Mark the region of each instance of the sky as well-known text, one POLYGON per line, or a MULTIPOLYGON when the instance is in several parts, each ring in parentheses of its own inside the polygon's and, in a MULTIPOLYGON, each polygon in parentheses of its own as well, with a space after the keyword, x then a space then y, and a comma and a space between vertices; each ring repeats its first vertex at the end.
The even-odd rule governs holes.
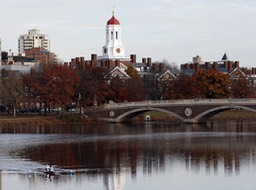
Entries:
POLYGON ((10 49, 14 52, 18 52, 18 39, 19 35, 28 33, 28 29, 39 29, 41 33, 49 35, 51 42, 51 51, 57 54, 59 59, 65 61, 69 61, 75 57, 84 57, 89 60, 92 53, 102 55, 102 48, 105 44, 105 33, 107 21, 111 18, 112 14, 113 6, 115 6, 115 17, 120 21, 122 29, 122 43, 126 51, 126 56, 133 54, 137 54, 137 61, 141 61, 142 58, 151 57, 153 62, 158 61, 166 60, 170 63, 174 63, 178 65, 192 61, 192 57, 198 55, 202 57, 203 61, 219 61, 226 52, 230 60, 240 61, 240 66, 247 67, 256 67, 256 0, 92 0, 12 0, 4 1, 2 0, 1 5, 0 18, 3 20, 0 28, 0 36, 2 43, 2 50, 8 51, 10 49))

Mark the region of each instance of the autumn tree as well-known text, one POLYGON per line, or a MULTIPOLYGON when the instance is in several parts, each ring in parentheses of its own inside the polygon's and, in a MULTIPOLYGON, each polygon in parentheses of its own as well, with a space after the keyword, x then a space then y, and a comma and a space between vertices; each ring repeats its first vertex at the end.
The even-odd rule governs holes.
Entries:
POLYGON ((32 88, 32 84, 34 83, 35 77, 37 75, 33 74, 34 75, 28 74, 23 74, 22 77, 23 91, 24 95, 23 104, 23 109, 24 107, 26 111, 27 111, 31 105, 37 105, 35 104, 39 101, 37 101, 37 92, 35 92, 32 88))
POLYGON ((165 99, 182 99, 199 98, 200 96, 200 92, 199 87, 195 79, 189 75, 184 74, 180 74, 175 80, 171 81, 169 81, 169 88, 167 92, 166 91, 165 99))
POLYGON ((162 97, 162 88, 160 82, 157 78, 153 78, 149 79, 143 79, 145 92, 145 99, 150 100, 160 100, 162 97))
POLYGON ((251 98, 255 97, 255 88, 252 81, 248 79, 248 77, 241 75, 240 75, 233 79, 233 82, 231 86, 232 93, 232 97, 235 98, 251 98))
POLYGON ((79 74, 81 79, 81 81, 79 89, 80 94, 81 92, 82 104, 88 106, 106 103, 106 102, 110 100, 109 98, 112 97, 113 93, 105 78, 107 71, 106 69, 99 67, 94 68, 90 67, 87 67, 82 70, 81 70, 79 74))
POLYGON ((130 101, 139 101, 144 100, 145 96, 144 97, 145 92, 144 88, 143 81, 139 75, 137 71, 134 67, 130 66, 129 66, 126 72, 130 77, 130 78, 126 80, 126 86, 128 97, 127 95, 127 100, 130 101))
POLYGON ((202 97, 209 98, 226 98, 230 96, 231 92, 230 86, 232 83, 232 81, 229 75, 222 73, 216 70, 203 70, 196 72, 193 76, 197 84, 200 88, 200 92, 202 96, 202 97))
POLYGON ((31 79, 27 79, 28 83, 26 84, 28 85, 27 89, 30 89, 29 94, 35 98, 39 103, 44 105, 44 111, 46 115, 46 109, 52 106, 50 105, 55 105, 63 107, 69 104, 74 100, 75 96, 78 96, 77 92, 77 88, 79 85, 80 80, 77 73, 70 68, 66 66, 59 64, 48 64, 40 67, 38 71, 30 74, 31 79))
POLYGON ((119 103, 123 102, 127 100, 128 95, 126 87, 126 82, 125 80, 118 77, 114 77, 110 79, 109 80, 109 85, 112 92, 111 100, 115 102, 119 103))
POLYGON ((2 76, 1 87, 2 97, 3 103, 9 107, 11 107, 13 111, 13 115, 15 118, 16 114, 17 107, 19 107, 22 102, 23 98, 23 88, 21 78, 14 72, 8 71, 10 72, 6 72, 7 75, 3 77, 2 76))

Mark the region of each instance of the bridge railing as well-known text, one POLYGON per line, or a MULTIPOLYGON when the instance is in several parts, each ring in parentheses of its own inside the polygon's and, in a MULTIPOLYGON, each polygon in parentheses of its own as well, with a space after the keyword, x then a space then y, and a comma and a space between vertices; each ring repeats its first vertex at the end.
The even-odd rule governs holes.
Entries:
POLYGON ((255 103, 256 105, 256 99, 233 99, 229 98, 231 99, 191 99, 173 100, 163 100, 151 101, 153 100, 146 101, 130 102, 118 103, 104 104, 103 108, 108 109, 115 108, 130 107, 149 106, 156 106, 171 105, 169 104, 173 105, 177 104, 178 105, 185 105, 204 104, 208 105, 211 104, 220 104, 235 103, 237 104, 242 103, 240 104, 251 103, 249 104, 255 103))

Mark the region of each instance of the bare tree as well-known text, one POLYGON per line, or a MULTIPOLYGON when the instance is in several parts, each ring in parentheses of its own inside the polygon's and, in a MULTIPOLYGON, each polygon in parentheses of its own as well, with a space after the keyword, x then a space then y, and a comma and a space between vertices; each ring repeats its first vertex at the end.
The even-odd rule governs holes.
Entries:
POLYGON ((0 87, 1 87, 3 103, 13 109, 13 116, 16 117, 16 111, 18 106, 19 106, 23 99, 23 93, 22 82, 19 76, 14 72, 7 72, 7 76, 6 76, 3 78, 2 79, 0 87))

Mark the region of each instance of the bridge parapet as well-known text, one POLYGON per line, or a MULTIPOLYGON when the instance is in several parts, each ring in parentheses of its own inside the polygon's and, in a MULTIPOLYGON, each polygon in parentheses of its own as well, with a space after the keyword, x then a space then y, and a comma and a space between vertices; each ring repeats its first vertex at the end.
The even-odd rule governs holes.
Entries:
POLYGON ((149 101, 129 102, 121 103, 117 103, 105 104, 104 107, 106 109, 120 108, 124 107, 126 108, 130 107, 149 106, 162 106, 167 105, 165 106, 172 105, 195 105, 193 104, 201 105, 220 104, 233 104, 231 103, 240 104, 247 104, 256 103, 256 99, 185 99, 181 100, 165 100, 149 101))

